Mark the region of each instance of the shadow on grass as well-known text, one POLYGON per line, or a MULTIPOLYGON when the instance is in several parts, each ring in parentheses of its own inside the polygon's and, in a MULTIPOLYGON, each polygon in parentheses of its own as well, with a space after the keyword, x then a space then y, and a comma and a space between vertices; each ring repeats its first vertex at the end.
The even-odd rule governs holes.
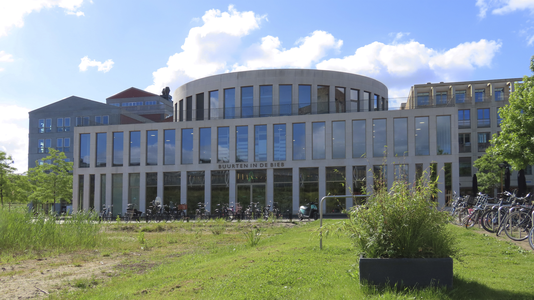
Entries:
POLYGON ((453 287, 450 291, 443 287, 442 288, 434 287, 424 289, 395 287, 365 285, 361 287, 364 294, 371 296, 382 296, 386 294, 404 297, 410 297, 429 299, 458 300, 456 299, 482 299, 486 300, 489 299, 502 300, 511 299, 515 300, 530 299, 534 299, 534 293, 529 293, 509 291, 495 289, 483 284, 473 281, 468 281, 453 275, 453 287))

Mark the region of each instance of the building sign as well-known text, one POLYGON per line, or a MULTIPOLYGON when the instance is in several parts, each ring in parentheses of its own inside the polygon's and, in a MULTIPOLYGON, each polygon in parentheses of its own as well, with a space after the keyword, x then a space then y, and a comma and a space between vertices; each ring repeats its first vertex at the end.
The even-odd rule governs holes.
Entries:
POLYGON ((265 162, 261 163, 245 163, 223 164, 218 164, 218 169, 224 170, 235 169, 243 169, 274 168, 283 168, 284 166, 284 162, 265 162))

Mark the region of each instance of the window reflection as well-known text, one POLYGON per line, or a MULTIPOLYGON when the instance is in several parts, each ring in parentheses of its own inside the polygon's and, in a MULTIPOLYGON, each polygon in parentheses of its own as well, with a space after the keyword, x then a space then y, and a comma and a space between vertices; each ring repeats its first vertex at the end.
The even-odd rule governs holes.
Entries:
POLYGON ((248 126, 236 126, 236 162, 248 162, 248 126))
POLYGON ((199 148, 200 153, 199 154, 199 163, 211 163, 211 128, 200 128, 199 131, 200 131, 199 148))
POLYGON ((219 119, 219 91, 210 91, 209 94, 209 108, 210 114, 209 118, 215 120, 215 119, 219 119))
POLYGON ((299 96, 298 107, 298 114, 301 115, 311 114, 311 86, 309 85, 299 85, 299 93, 298 98, 299 96))
POLYGON ((337 121, 332 123, 332 159, 343 159, 346 157, 345 150, 346 146, 345 141, 345 121, 337 121))
POLYGON ((96 149, 96 167, 106 167, 106 159, 107 139, 107 133, 97 133, 96 138, 96 144, 97 142, 96 149))
POLYGON ((329 113, 329 86, 324 86, 318 85, 317 88, 317 112, 318 114, 329 113))
POLYGON ((437 120, 436 124, 437 130, 436 134, 437 142, 437 155, 446 155, 451 154, 451 125, 450 116, 437 116, 437 120))
POLYGON ((229 127, 219 127, 218 130, 218 163, 225 163, 229 162, 229 131, 229 127))
POLYGON ((158 138, 158 131, 156 130, 151 130, 146 132, 147 138, 147 145, 146 152, 147 150, 146 159, 146 164, 149 165, 157 165, 158 155, 157 157, 158 151, 158 146, 157 148, 158 138))
POLYGON ((123 132, 114 132, 113 135, 113 160, 112 165, 115 166, 123 166, 123 132))
POLYGON ((167 165, 174 165, 175 163, 176 146, 175 141, 175 130, 173 129, 171 130, 164 130, 164 137, 165 141, 164 146, 164 164, 167 165))
POLYGON ((386 156, 387 146, 386 120, 387 119, 374 119, 373 122, 373 157, 381 157, 386 156))
POLYGON ((407 118, 394 118, 394 156, 408 156, 408 131, 407 118))
POLYGON ((352 157, 357 158, 366 157, 366 120, 354 120, 352 123, 352 157))
POLYGON ((415 120, 415 155, 429 155, 429 136, 428 121, 428 117, 416 117, 415 120))
POLYGON ((273 94, 272 85, 267 85, 269 86, 260 86, 260 116, 263 117, 267 117, 272 116, 273 94))
POLYGON ((233 88, 229 89, 225 89, 224 92, 224 109, 225 107, 224 114, 224 118, 227 119, 234 119, 235 117, 235 90, 236 89, 233 88))
POLYGON ((305 127, 305 123, 295 123, 297 124, 293 124, 293 160, 305 160, 306 158, 306 146, 305 127))
POLYGON ((274 160, 277 161, 282 161, 286 160, 286 124, 276 124, 273 126, 274 150, 274 160))
POLYGON ((242 87, 241 90, 241 117, 244 118, 249 118, 253 117, 253 87, 242 87))
POLYGON ((292 86, 290 85, 280 85, 279 88, 279 103, 280 113, 279 111, 280 116, 287 116, 291 115, 292 111, 292 86))
POLYGON ((130 133, 130 154, 129 165, 132 166, 139 166, 140 164, 140 132, 138 131, 133 131, 131 132, 130 133))
POLYGON ((325 123, 323 122, 314 122, 316 123, 312 123, 312 155, 313 159, 322 159, 326 158, 325 151, 326 148, 325 143, 325 123))
POLYGON ((256 125, 255 128, 255 149, 254 147, 255 155, 255 161, 266 161, 267 159, 267 126, 265 125, 256 125))
POLYGON ((193 162, 193 129, 182 129, 182 148, 181 163, 184 164, 192 164, 193 162))
MULTIPOLYGON (((86 168, 90 167, 90 134, 80 134, 80 148, 79 167, 82 168, 86 168)), ((50 146, 51 145, 46 145, 46 142, 51 141, 48 138, 45 142, 45 149, 47 150, 50 146)))

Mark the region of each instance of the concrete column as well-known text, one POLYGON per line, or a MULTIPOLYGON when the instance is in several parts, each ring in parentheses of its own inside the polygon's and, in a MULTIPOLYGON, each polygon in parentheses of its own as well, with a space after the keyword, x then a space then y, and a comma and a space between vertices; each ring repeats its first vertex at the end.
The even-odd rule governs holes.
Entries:
POLYGON ((271 205, 271 210, 273 205, 274 191, 274 169, 270 168, 266 170, 267 174, 266 173, 267 178, 266 185, 266 205, 271 205))
POLYGON ((205 196, 204 200, 206 207, 207 210, 211 212, 215 212, 211 209, 211 171, 209 170, 204 172, 204 180, 205 196))
POLYGON ((299 169, 298 167, 294 167, 292 173, 293 198, 293 212, 291 213, 295 214, 297 213, 299 208, 300 188, 300 176, 299 169))

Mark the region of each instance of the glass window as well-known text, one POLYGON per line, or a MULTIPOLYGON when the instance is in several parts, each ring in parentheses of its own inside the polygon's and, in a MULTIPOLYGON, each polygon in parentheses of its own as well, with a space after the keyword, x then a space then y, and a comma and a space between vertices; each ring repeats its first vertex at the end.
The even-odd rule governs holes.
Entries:
POLYGON ((437 155, 447 155, 451 154, 451 121, 450 116, 437 116, 437 125, 436 123, 437 130, 436 134, 437 140, 437 155))
POLYGON ((346 110, 346 101, 345 88, 343 87, 336 87, 335 92, 335 101, 336 113, 344 113, 346 110))
POLYGON ((499 89, 495 89, 494 92, 495 97, 495 101, 503 101, 504 99, 504 88, 497 88, 499 89))
POLYGON ((157 192, 157 184, 158 182, 157 177, 157 173, 146 173, 146 180, 145 184, 146 186, 145 203, 145 207, 148 208, 151 204, 150 202, 155 199, 158 195, 157 192))
POLYGON ((314 202, 318 203, 319 199, 318 200, 319 193, 318 195, 319 177, 319 172, 318 168, 299 168, 299 187, 300 191, 299 200, 299 205, 304 205, 310 202, 314 202))
POLYGON ((360 111, 365 112, 369 111, 369 105, 371 93, 369 92, 364 92, 363 97, 362 106, 360 106, 360 111))
POLYGON ((248 162, 248 126, 236 126, 236 162, 248 162))
POLYGON ((115 216, 121 214, 122 214, 123 186, 123 175, 122 173, 120 174, 112 174, 112 215, 115 216))
MULTIPOLYGON (((88 134, 80 134, 80 148, 79 167, 82 168, 86 168, 90 167, 90 134, 86 133, 88 134)), ((47 149, 46 144, 46 140, 45 142, 45 146, 47 149)))
POLYGON ((107 155, 106 157, 107 141, 107 133, 97 133, 96 136, 96 167, 106 167, 106 161, 107 155))
POLYGON ((193 129, 182 129, 182 135, 181 144, 182 142, 181 164, 193 164, 193 129))
POLYGON ((471 128, 470 117, 470 110, 468 109, 464 110, 458 110, 458 128, 460 129, 467 128, 471 128))
POLYGON ((253 117, 253 87, 242 87, 241 90, 241 117, 244 118, 249 118, 253 117))
POLYGON ((106 174, 101 174, 100 177, 100 208, 103 208, 106 203, 107 203, 106 198, 106 174))
POLYGON ((409 165, 405 164, 395 164, 394 167, 395 168, 394 173, 395 180, 398 181, 408 182, 409 176, 409 165))
POLYGON ((462 177, 468 177, 472 176, 471 173, 471 168, 472 170, 471 163, 471 157, 460 157, 459 160, 459 176, 462 177))
POLYGON ((204 120, 204 93, 200 93, 196 95, 196 120, 199 121, 204 120))
POLYGON ((373 110, 375 111, 379 111, 380 109, 379 96, 375 94, 374 96, 373 105, 373 110))
POLYGON ((188 96, 187 98, 186 96, 186 121, 192 121, 192 96, 188 96))
POLYGON ((225 163, 229 162, 229 127, 219 127, 218 130, 218 158, 217 162, 220 163, 225 163))
POLYGON ((140 164, 141 149, 140 148, 141 141, 140 140, 140 131, 131 131, 130 134, 130 149, 129 165, 132 166, 139 166, 140 164))
POLYGON ((138 173, 129 173, 129 177, 128 196, 128 203, 134 205, 134 208, 139 209, 140 181, 140 174, 138 173))
POLYGON ((229 89, 225 89, 224 92, 224 109, 225 107, 224 114, 224 119, 234 119, 235 117, 235 91, 234 87, 229 89))
POLYGON ((64 138, 64 143, 63 141, 64 147, 63 151, 67 153, 68 152, 70 152, 70 138, 64 138))
POLYGON ((260 116, 263 117, 267 117, 272 116, 273 96, 273 88, 270 84, 266 86, 260 86, 260 116))
POLYGON ((329 86, 325 86, 319 85, 317 87, 317 112, 318 114, 329 113, 329 86))
POLYGON ((332 159, 342 159, 346 158, 346 153, 345 148, 346 150, 345 135, 345 121, 333 121, 332 124, 332 159))
POLYGON ((45 139, 45 153, 49 153, 49 148, 51 148, 51 139, 45 139))
POLYGON ((43 133, 46 131, 44 130, 45 124, 45 120, 43 119, 39 119, 38 122, 38 133, 43 133))
POLYGON ((394 156, 408 156, 408 122, 407 118, 395 118, 394 121, 394 156))
POLYGON ((273 136, 274 142, 273 140, 274 150, 274 161, 282 161, 286 160, 286 124, 277 124, 273 125, 273 136))
POLYGON ((51 118, 47 118, 45 121, 45 132, 52 132, 52 120, 51 118))
POLYGON ((325 159, 326 157, 325 152, 326 148, 325 133, 325 122, 316 122, 312 123, 312 158, 315 159, 325 159))
POLYGON ((102 124, 107 125, 109 124, 109 116, 106 115, 102 117, 102 124))
POLYGON ((425 106, 430 104, 429 99, 429 94, 428 92, 426 93, 417 93, 417 106, 425 106))
POLYGON ((38 142, 38 153, 45 153, 45 150, 44 139, 39 139, 38 142))
POLYGON ((199 131, 200 131, 199 148, 199 163, 211 163, 211 128, 200 128, 199 131))
POLYGON ((446 105, 447 103, 447 92, 436 92, 436 104, 439 105, 446 105))
POLYGON ((188 209, 187 211, 188 215, 194 215, 199 202, 205 203, 205 171, 191 171, 187 173, 187 205, 188 209))
POLYGON ((123 132, 114 132, 113 135, 113 160, 112 165, 115 166, 123 166, 123 132))
MULTIPOLYGON (((346 171, 345 167, 325 167, 326 183, 326 195, 345 195, 346 193, 345 185, 346 171)), ((341 213, 346 207, 346 198, 335 198, 333 199, 329 199, 329 201, 325 201, 326 203, 326 213, 341 213)))
POLYGON ((63 152, 63 138, 58 138, 56 141, 56 150, 61 151, 59 152, 63 152))
POLYGON ((465 99, 466 91, 464 90, 462 91, 456 91, 455 94, 456 101, 457 105, 459 103, 465 103, 465 99))
POLYGON ((352 157, 357 158, 366 157, 366 120, 353 120, 352 123, 352 157))
POLYGON ((209 118, 215 120, 215 119, 219 119, 219 91, 210 91, 209 94, 209 106, 210 104, 209 110, 210 114, 209 118))
POLYGON ((373 157, 382 157, 387 156, 387 140, 386 123, 386 119, 374 119, 373 122, 373 157))
POLYGON ((176 147, 176 134, 174 129, 170 129, 168 130, 164 130, 164 137, 165 141, 164 148, 164 165, 174 165, 175 163, 176 147))
POLYGON ((279 208, 281 212, 285 213, 287 211, 293 212, 293 203, 292 174, 292 169, 274 169, 273 172, 274 189, 273 192, 273 199, 275 199, 273 205, 279 208))
POLYGON ((477 127, 479 128, 483 128, 490 127, 490 109, 488 108, 481 108, 483 109, 478 109, 477 112, 478 119, 477 120, 477 127))
POLYGON ((90 120, 88 116, 86 116, 82 118, 82 122, 83 126, 89 126, 90 124, 90 120))
POLYGON ((179 122, 182 122, 183 120, 183 114, 184 106, 183 99, 181 100, 179 100, 179 113, 178 111, 179 115, 178 116, 179 122))
POLYGON ((486 150, 490 145, 491 134, 488 132, 484 132, 486 133, 478 133, 478 152, 485 152, 486 150))
POLYGON ((306 140, 305 123, 296 123, 294 124, 293 125, 293 160, 305 160, 306 158, 306 140))
POLYGON ((304 115, 311 114, 311 86, 309 85, 299 85, 298 87, 299 89, 298 93, 299 91, 298 114, 300 115, 304 115))
POLYGON ((100 125, 101 123, 101 116, 95 116, 95 125, 100 125))
POLYGON ((288 116, 292 114, 292 86, 290 85, 280 85, 279 88, 279 98, 280 116, 288 116))
POLYGON ((484 100, 484 96, 485 92, 484 89, 476 89, 475 92, 475 102, 483 102, 484 100))
POLYGON ((57 118, 57 132, 62 132, 64 131, 63 124, 63 118, 57 118))
POLYGON ((149 165, 157 165, 158 161, 158 131, 156 130, 150 130, 146 131, 147 138, 146 155, 146 164, 149 165))
POLYGON ((350 96, 351 100, 350 109, 351 112, 356 112, 360 111, 359 108, 359 93, 360 91, 356 89, 351 89, 350 92, 350 96))
POLYGON ((218 206, 220 207, 224 204, 229 204, 230 200, 229 193, 229 173, 228 169, 223 171, 211 171, 211 208, 213 212, 218 206))
MULTIPOLYGON (((362 195, 366 194, 366 166, 354 166, 353 169, 353 192, 352 190, 353 195, 362 195)), ((355 198, 355 203, 353 204, 360 204, 363 202, 363 198, 355 198)))
POLYGON ((381 188, 382 187, 386 187, 387 189, 387 165, 373 165, 373 174, 374 184, 373 186, 375 191, 381 188))
POLYGON ((416 117, 415 120, 415 155, 429 155, 429 128, 428 117, 416 117))
POLYGON ((470 153, 471 151, 470 133, 460 133, 459 136, 459 153, 470 153))
POLYGON ((66 117, 65 119, 64 117, 64 127, 65 125, 64 131, 70 131, 71 122, 69 121, 71 120, 70 117, 66 117))
POLYGON ((164 179, 164 183, 163 200, 164 205, 174 206, 181 203, 181 172, 164 172, 163 175, 164 179))
POLYGON ((267 126, 265 125, 255 125, 255 149, 254 147, 255 155, 255 161, 266 161, 267 159, 267 126))

